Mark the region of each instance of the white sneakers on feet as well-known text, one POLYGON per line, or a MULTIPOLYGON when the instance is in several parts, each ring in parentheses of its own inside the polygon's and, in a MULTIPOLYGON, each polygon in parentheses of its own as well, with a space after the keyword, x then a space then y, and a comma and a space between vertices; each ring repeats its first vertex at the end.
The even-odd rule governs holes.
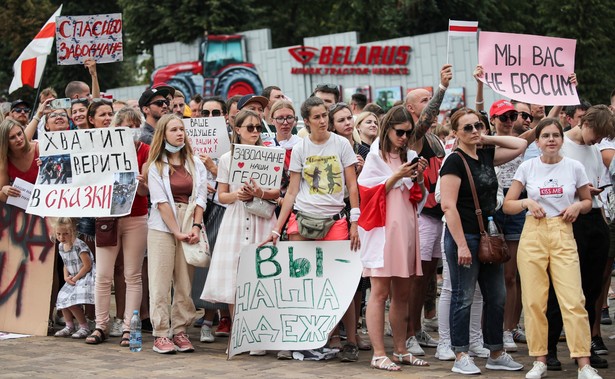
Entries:
POLYGON ((547 367, 545 363, 539 361, 535 361, 534 363, 533 361, 533 368, 526 374, 525 378, 528 379, 540 379, 546 376, 547 376, 547 367))
POLYGON ((592 367, 588 364, 583 367, 584 368, 578 369, 578 379, 602 379, 602 377, 598 375, 598 374, 597 370, 592 367))
POLYGON ((415 356, 424 356, 425 354, 424 350, 422 349, 417 340, 416 336, 412 336, 406 340, 406 347, 408 351, 409 352, 415 356))
POLYGON ((111 324, 109 335, 112 337, 121 337, 123 333, 123 320, 116 317, 111 324))
POLYGON ((200 337, 200 342, 208 343, 212 343, 215 342, 215 336, 212 334, 211 327, 204 324, 203 324, 201 328, 200 337))
POLYGON ((483 346, 482 342, 475 342, 470 344, 468 354, 472 357, 477 357, 486 359, 490 357, 490 353, 489 349, 483 347, 483 346))
POLYGON ((512 332, 506 329, 503 333, 503 344, 504 350, 508 351, 509 352, 517 352, 518 349, 516 343, 514 342, 514 338, 512 332))
POLYGON ((469 375, 480 374, 481 370, 475 365, 473 359, 467 354, 463 353, 457 361, 456 359, 451 371, 453 372, 465 375, 469 375))
POLYGON ((506 352, 502 352, 500 356, 495 359, 489 357, 486 364, 486 368, 492 370, 518 371, 522 369, 523 365, 514 361, 512 357, 506 352))
POLYGON ((251 356, 264 356, 268 353, 267 352, 266 350, 252 350, 254 351, 250 351, 249 354, 251 356))
POLYGON ((456 356, 451 347, 450 342, 446 342, 440 341, 440 342, 437 347, 435 355, 435 358, 444 361, 452 361, 456 359, 456 356))
POLYGON ((424 330, 420 330, 415 336, 420 346, 425 347, 437 347, 438 345, 438 341, 434 339, 431 335, 424 330))

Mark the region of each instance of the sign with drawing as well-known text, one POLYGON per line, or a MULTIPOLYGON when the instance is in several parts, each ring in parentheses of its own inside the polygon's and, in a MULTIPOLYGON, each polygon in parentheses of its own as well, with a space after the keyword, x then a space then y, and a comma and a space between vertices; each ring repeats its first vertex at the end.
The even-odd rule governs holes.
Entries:
POLYGON ((28 213, 44 216, 61 217, 89 217, 122 216, 130 213, 137 187, 138 166, 135 146, 130 128, 122 127, 74 130, 42 133, 39 143, 41 164, 37 181, 31 195, 27 210, 28 213))
POLYGON ((229 357, 251 350, 300 350, 315 349, 325 345, 329 334, 341 319, 353 298, 360 278, 362 267, 359 254, 351 251, 349 241, 307 241, 303 242, 280 242, 276 246, 270 245, 265 246, 249 245, 242 250, 239 263, 235 304, 234 324, 229 347, 229 357))
POLYGON ((230 178, 230 183, 240 185, 254 179, 259 186, 265 189, 279 189, 281 185, 283 166, 284 166, 285 152, 285 148, 257 146, 240 144, 234 144, 234 148, 231 159, 230 178))
POLYGON ((79 16, 61 16, 56 18, 56 33, 57 65, 66 65, 83 64, 87 58, 92 58, 98 63, 103 63, 123 61, 122 15, 119 12, 114 14, 106 14, 79 16))
POLYGON ((192 118, 182 119, 188 138, 195 154, 206 154, 213 159, 218 158, 230 150, 230 141, 227 129, 225 117, 209 117, 207 118, 192 118))

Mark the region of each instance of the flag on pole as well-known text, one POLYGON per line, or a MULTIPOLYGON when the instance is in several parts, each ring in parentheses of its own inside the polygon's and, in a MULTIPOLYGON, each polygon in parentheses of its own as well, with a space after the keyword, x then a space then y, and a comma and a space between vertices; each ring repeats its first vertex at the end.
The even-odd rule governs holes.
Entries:
POLYGON ((48 56, 51 52, 55 35, 56 26, 55 19, 61 14, 62 4, 45 24, 39 32, 24 50, 13 65, 14 76, 9 89, 9 94, 25 85, 28 85, 34 88, 38 88, 48 56))
POLYGON ((478 30, 478 21, 464 21, 450 20, 449 18, 449 36, 475 36, 478 30))

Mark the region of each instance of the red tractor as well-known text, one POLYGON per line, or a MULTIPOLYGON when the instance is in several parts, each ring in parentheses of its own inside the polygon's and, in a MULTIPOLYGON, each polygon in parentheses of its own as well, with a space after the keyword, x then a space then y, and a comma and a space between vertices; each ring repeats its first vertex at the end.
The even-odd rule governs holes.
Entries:
POLYGON ((152 76, 153 85, 164 83, 178 89, 189 99, 194 95, 199 93, 205 96, 220 96, 224 99, 237 95, 254 94, 261 94, 263 87, 254 64, 246 62, 246 49, 244 35, 206 35, 199 46, 199 61, 176 63, 156 69, 152 76))

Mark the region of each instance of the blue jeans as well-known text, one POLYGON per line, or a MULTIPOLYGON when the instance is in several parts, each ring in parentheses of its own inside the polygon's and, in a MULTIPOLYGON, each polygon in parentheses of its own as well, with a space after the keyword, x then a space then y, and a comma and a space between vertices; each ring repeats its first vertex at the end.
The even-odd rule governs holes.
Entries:
POLYGON ((444 248, 449 269, 452 291, 450 318, 451 345, 456 353, 469 351, 469 331, 471 307, 477 281, 483 296, 483 327, 484 347, 492 351, 499 351, 503 349, 503 319, 506 294, 503 264, 483 264, 478 261, 478 250, 480 235, 476 234, 465 234, 465 238, 472 255, 472 263, 468 269, 458 264, 457 246, 447 227, 444 236, 444 248))

